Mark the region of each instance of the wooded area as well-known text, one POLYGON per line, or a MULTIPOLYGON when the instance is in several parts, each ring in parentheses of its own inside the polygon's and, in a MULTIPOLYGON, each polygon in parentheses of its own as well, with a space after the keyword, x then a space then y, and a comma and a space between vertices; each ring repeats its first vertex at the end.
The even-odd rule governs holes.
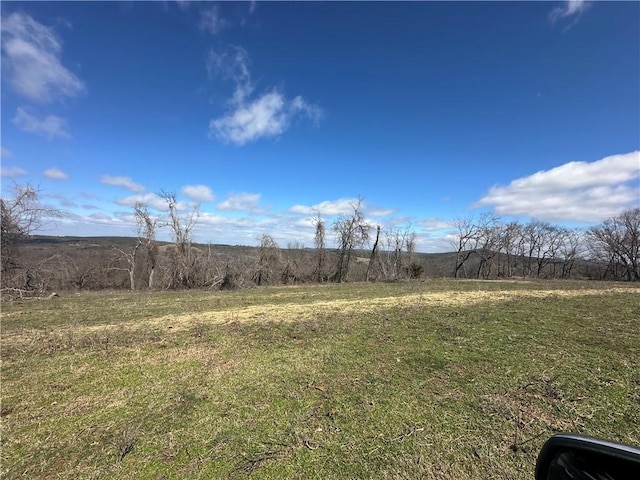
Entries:
POLYGON ((488 213, 458 219, 453 223, 452 253, 428 254, 415 252, 416 234, 410 225, 385 229, 368 221, 364 214, 362 198, 354 202, 351 213, 339 215, 328 228, 320 212, 311 219, 316 231, 312 249, 295 242, 282 249, 270 234, 261 235, 258 247, 237 247, 195 244, 193 240, 193 229, 198 219, 198 207, 181 212, 175 194, 162 191, 159 195, 166 204, 165 214, 154 214, 143 204, 136 204, 133 212, 139 228, 136 238, 88 239, 41 238, 32 236, 44 222, 62 214, 41 204, 38 191, 29 185, 15 185, 13 196, 1 199, 2 219, 2 287, 5 295, 38 296, 54 291, 89 289, 170 289, 193 288, 235 289, 258 285, 360 281, 392 281, 430 277, 447 277, 488 279, 507 278, 584 279, 640 281, 640 208, 630 209, 590 229, 571 229, 537 220, 504 223, 495 215, 488 213), (172 242, 158 242, 158 229, 170 229, 172 242), (335 249, 328 248, 328 231, 333 234, 335 249))

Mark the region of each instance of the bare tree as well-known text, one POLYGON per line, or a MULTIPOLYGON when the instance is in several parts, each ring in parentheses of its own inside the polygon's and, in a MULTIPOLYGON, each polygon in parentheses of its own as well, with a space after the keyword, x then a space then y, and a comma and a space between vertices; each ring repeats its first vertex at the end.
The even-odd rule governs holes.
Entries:
POLYGON ((166 202, 168 209, 168 215, 167 224, 170 228, 172 232, 174 246, 173 259, 170 275, 169 288, 176 288, 182 287, 191 288, 195 286, 195 280, 194 276, 195 264, 194 250, 192 244, 192 231, 199 214, 199 207, 195 206, 183 215, 179 212, 177 199, 175 193, 161 191, 158 195, 166 202))
POLYGON ((281 280, 283 284, 295 283, 301 280, 303 275, 300 271, 302 265, 304 265, 304 245, 297 241, 287 243, 283 264, 284 263, 281 275, 281 280))
POLYGON ((563 233, 563 229, 557 226, 544 222, 535 221, 531 223, 532 228, 531 230, 534 234, 535 242, 529 245, 534 248, 530 250, 532 259, 535 260, 536 272, 536 277, 543 277, 545 269, 557 255, 559 250, 563 233))
POLYGON ((359 197, 356 202, 352 203, 353 213, 349 216, 342 214, 337 218, 333 225, 333 229, 335 233, 338 246, 336 271, 333 276, 334 281, 339 282, 347 282, 354 250, 362 247, 368 242, 370 226, 366 222, 362 206, 362 198, 359 197))
POLYGON ((135 245, 130 252, 118 247, 113 246, 113 250, 119 253, 121 259, 124 259, 126 263, 126 267, 121 267, 116 265, 111 267, 112 270, 127 271, 129 278, 130 290, 135 290, 136 281, 135 283, 139 248, 142 244, 142 240, 138 238, 135 245))
POLYGON ((1 234, 0 240, 1 246, 0 256, 2 273, 5 273, 14 268, 18 267, 20 262, 19 255, 20 244, 35 231, 42 227, 43 222, 48 218, 53 218, 61 216, 61 211, 41 205, 39 197, 40 190, 28 184, 22 185, 14 184, 11 198, 0 198, 1 234))
POLYGON ((259 245, 256 270, 253 276, 253 281, 258 285, 264 285, 272 283, 275 277, 274 273, 278 268, 281 259, 280 248, 273 238, 267 234, 263 234, 261 238, 260 247, 259 245))
POLYGON ((615 271, 620 270, 620 276, 630 281, 640 281, 640 208, 635 208, 624 212, 618 216, 610 218, 598 226, 588 229, 588 239, 593 251, 597 252, 600 258, 604 257, 609 259, 609 270, 613 271, 614 278, 618 276, 615 271))
POLYGON ((559 249, 559 253, 562 260, 562 267, 561 278, 571 278, 571 274, 577 259, 580 258, 584 245, 584 239, 583 232, 577 229, 571 230, 567 229, 564 233, 559 249))
POLYGON ((150 291, 153 288, 156 269, 158 261, 159 251, 159 247, 155 237, 158 226, 158 219, 151 216, 148 207, 139 202, 134 206, 136 220, 138 224, 138 234, 139 242, 146 248, 147 256, 147 286, 150 291))
POLYGON ((325 243, 326 233, 325 221, 323 220, 319 211, 317 211, 315 216, 313 217, 312 222, 315 228, 315 233, 314 242, 316 258, 315 261, 315 270, 314 275, 317 282, 322 283, 327 279, 327 256, 325 243))
POLYGON ((456 220, 454 224, 458 231, 454 245, 456 249, 456 263, 454 271, 454 277, 458 278, 462 269, 465 277, 468 276, 465 265, 473 254, 480 256, 480 266, 475 275, 480 277, 484 262, 486 263, 494 248, 497 248, 496 227, 498 223, 498 219, 491 213, 484 213, 477 217, 461 218, 456 220))
POLYGON ((465 278, 467 275, 464 266, 474 250, 478 233, 478 229, 474 221, 473 216, 469 218, 459 218, 454 221, 454 225, 459 232, 455 238, 454 248, 456 248, 456 262, 454 272, 454 278, 458 278, 462 269, 465 274, 465 278))
POLYGON ((520 222, 513 221, 499 227, 498 251, 502 254, 498 265, 498 271, 496 275, 509 278, 513 276, 515 272, 519 240, 522 236, 520 222))
POLYGON ((500 228, 495 217, 487 217, 485 222, 482 222, 479 226, 476 252, 480 259, 476 276, 478 278, 487 279, 491 277, 494 260, 499 253, 500 245, 500 228))
MULTIPOLYGON (((385 280, 396 280, 407 276, 414 277, 420 273, 412 267, 413 256, 415 248, 415 234, 409 224, 401 227, 388 229, 384 232, 384 252, 380 257, 380 267, 385 280)), ((415 268, 419 269, 416 264, 415 268)))
POLYGON ((376 234, 374 243, 372 249, 367 268, 366 275, 366 280, 368 283, 371 279, 375 268, 376 267, 380 266, 380 263, 378 251, 379 239, 380 241, 381 226, 377 224, 376 230, 376 234))

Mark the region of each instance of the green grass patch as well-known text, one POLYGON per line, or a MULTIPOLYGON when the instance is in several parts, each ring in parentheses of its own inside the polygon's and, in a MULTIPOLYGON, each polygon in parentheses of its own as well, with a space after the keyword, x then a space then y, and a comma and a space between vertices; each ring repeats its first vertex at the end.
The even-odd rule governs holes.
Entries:
POLYGON ((268 288, 234 292, 83 293, 46 301, 25 301, 2 305, 2 478, 256 478, 532 478, 538 449, 553 432, 568 431, 640 444, 640 290, 637 286, 586 282, 485 282, 446 280, 396 284, 358 284, 268 288))

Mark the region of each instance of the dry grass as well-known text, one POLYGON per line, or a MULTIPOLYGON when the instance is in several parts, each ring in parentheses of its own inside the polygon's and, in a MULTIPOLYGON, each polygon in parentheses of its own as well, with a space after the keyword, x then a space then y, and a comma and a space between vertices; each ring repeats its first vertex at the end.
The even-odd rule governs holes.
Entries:
POLYGON ((566 430, 640 444, 640 336, 637 286, 595 283, 434 281, 421 283, 278 288, 226 293, 198 292, 72 295, 48 302, 22 302, 2 306, 2 478, 60 478, 306 478, 314 474, 320 478, 531 478, 537 450, 553 431, 566 430))

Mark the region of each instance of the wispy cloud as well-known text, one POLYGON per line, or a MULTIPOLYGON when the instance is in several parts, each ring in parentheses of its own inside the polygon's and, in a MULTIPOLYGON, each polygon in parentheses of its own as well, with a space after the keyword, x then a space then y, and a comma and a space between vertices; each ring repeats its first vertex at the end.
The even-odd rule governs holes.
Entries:
POLYGON ((447 229, 452 228, 453 224, 452 222, 443 219, 430 217, 416 222, 417 225, 421 227, 425 231, 438 231, 447 229))
POLYGON ((397 211, 397 209, 391 208, 387 208, 375 207, 367 206, 366 213, 368 216, 373 217, 385 217, 391 215, 397 211))
POLYGON ((61 206, 68 208, 73 208, 77 207, 77 204, 66 196, 65 195, 56 193, 57 194, 50 194, 46 195, 47 197, 56 199, 61 206))
POLYGON ((493 206, 497 214, 533 217, 550 221, 567 220, 591 222, 604 220, 631 206, 637 206, 640 202, 637 180, 640 176, 640 151, 611 156, 593 162, 571 162, 546 171, 541 171, 529 176, 514 180, 507 186, 494 186, 475 206, 493 206))
POLYGON ((289 210, 290 213, 309 215, 313 215, 319 212, 322 215, 335 216, 333 215, 348 214, 353 213, 353 206, 357 204, 358 200, 357 198, 341 198, 336 200, 327 200, 311 206, 301 205, 294 205, 289 210))
POLYGON ((4 178, 16 178, 27 175, 27 171, 19 167, 8 167, 2 166, 0 170, 0 176, 4 178))
POLYGON ((250 73, 249 66, 250 59, 247 52, 244 48, 236 46, 230 46, 222 50, 211 49, 206 60, 206 68, 210 78, 218 77, 226 80, 230 80, 234 82, 236 87, 232 97, 229 101, 231 107, 243 104, 246 98, 253 92, 254 88, 250 73))
POLYGON ((200 28, 213 35, 217 35, 225 28, 229 25, 229 21, 225 19, 221 16, 219 7, 217 4, 200 10, 200 28))
POLYGON ((562 1, 562 6, 555 7, 550 13, 549 17, 551 22, 554 23, 561 19, 568 18, 579 18, 579 16, 591 6, 591 2, 586 0, 568 0, 563 2, 562 1))
POLYGON ((225 143, 240 146, 260 139, 280 136, 288 129, 295 118, 307 118, 316 123, 322 118, 323 112, 321 108, 308 102, 299 95, 289 101, 281 92, 273 89, 253 99, 250 98, 255 90, 248 67, 249 59, 246 50, 239 47, 230 47, 223 51, 210 50, 206 64, 210 76, 218 76, 224 79, 232 80, 236 85, 232 97, 228 100, 228 112, 221 117, 211 120, 209 126, 209 136, 225 143))
POLYGON ((134 182, 130 177, 123 176, 119 176, 103 175, 101 178, 101 183, 108 185, 122 187, 129 190, 133 192, 143 192, 146 190, 144 186, 134 182))
POLYGON ((12 152, 8 149, 3 146, 1 147, 0 148, 0 156, 3 158, 8 158, 12 156, 12 152))
POLYGON ((53 30, 39 23, 28 15, 21 13, 15 13, 3 18, 1 27, 2 39, 2 53, 3 73, 17 93, 31 100, 44 103, 74 97, 86 90, 84 84, 78 77, 63 66, 61 62, 62 44, 53 30))
POLYGON ((196 202, 209 202, 214 200, 215 196, 212 191, 208 186, 202 185, 187 185, 182 188, 181 192, 192 200, 196 202))
POLYGON ((49 115, 43 118, 39 118, 31 113, 24 107, 18 107, 15 117, 13 119, 13 123, 19 128, 24 131, 37 134, 45 137, 50 140, 57 137, 69 139, 71 136, 67 129, 67 123, 66 119, 53 115, 49 115))
MULTIPOLYGON (((161 212, 168 212, 168 202, 161 196, 158 194, 149 192, 147 193, 137 194, 117 199, 115 204, 128 207, 134 207, 138 204, 142 204, 154 210, 161 212)), ((177 201, 176 206, 178 212, 194 212, 194 204, 191 202, 177 201)))
POLYGON ((262 195, 251 193, 230 194, 226 200, 218 204, 216 208, 221 211, 252 211, 257 210, 261 196, 262 195))
POLYGON ((45 177, 56 180, 66 180, 70 177, 69 176, 68 174, 56 168, 51 168, 44 171, 44 173, 45 177))
POLYGON ((167 210, 167 203, 161 197, 154 193, 148 193, 144 194, 133 195, 115 200, 117 204, 122 206, 133 207, 138 204, 142 204, 147 206, 156 210, 163 211, 167 210))

